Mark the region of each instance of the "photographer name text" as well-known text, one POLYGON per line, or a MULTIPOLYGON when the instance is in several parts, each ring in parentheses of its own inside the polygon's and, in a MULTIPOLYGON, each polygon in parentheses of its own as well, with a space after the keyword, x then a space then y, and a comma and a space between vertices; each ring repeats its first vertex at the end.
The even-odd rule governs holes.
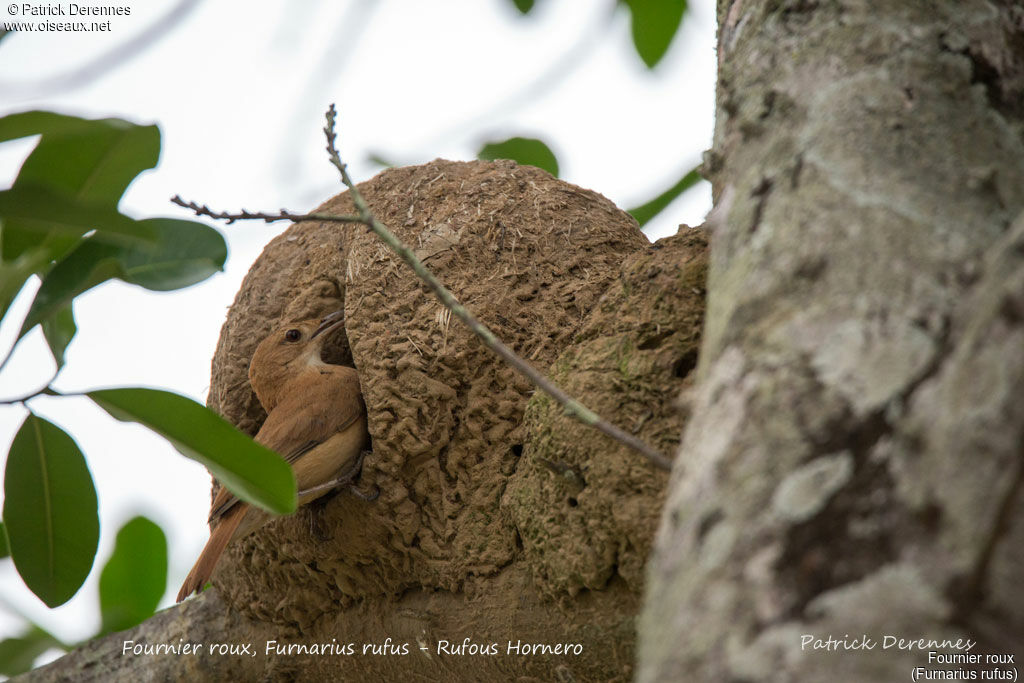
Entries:
POLYGON ((848 634, 844 634, 841 638, 834 637, 830 634, 824 638, 811 634, 802 634, 801 639, 801 650, 824 650, 833 652, 842 651, 865 650, 873 650, 880 646, 884 650, 898 649, 911 651, 916 650, 926 651, 939 650, 957 650, 968 652, 976 645, 976 641, 960 638, 955 640, 947 639, 904 638, 893 635, 883 635, 880 639, 872 638, 865 634, 852 637, 848 634))
POLYGON ((72 3, 11 3, 8 7, 8 14, 34 17, 95 16, 129 16, 131 12, 131 7, 124 5, 95 6, 72 3))

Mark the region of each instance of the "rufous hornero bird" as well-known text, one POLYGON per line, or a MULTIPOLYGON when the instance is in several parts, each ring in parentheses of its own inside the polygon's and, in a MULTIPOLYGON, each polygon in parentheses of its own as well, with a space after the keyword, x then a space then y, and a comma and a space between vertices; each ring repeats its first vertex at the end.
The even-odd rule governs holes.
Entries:
MULTIPOLYGON (((296 476, 300 505, 311 502, 337 486, 351 483, 357 476, 362 463, 363 450, 369 445, 365 408, 355 368, 324 363, 321 357, 323 342, 345 322, 340 311, 321 319, 286 324, 276 329, 258 345, 249 367, 249 379, 255 394, 267 413, 266 420, 254 440, 277 452, 291 464, 296 476)), ((223 551, 233 541, 244 537, 270 520, 270 515, 241 501, 222 486, 213 500, 209 520, 213 525, 210 537, 177 595, 177 601, 199 592, 209 580, 223 551)))

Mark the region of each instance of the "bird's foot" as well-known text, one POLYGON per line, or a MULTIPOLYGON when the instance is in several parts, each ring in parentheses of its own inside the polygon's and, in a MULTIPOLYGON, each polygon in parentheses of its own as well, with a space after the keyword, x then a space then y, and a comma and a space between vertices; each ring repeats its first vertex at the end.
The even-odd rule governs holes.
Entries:
POLYGON ((355 496, 363 500, 368 502, 376 500, 380 496, 380 491, 378 487, 374 486, 368 491, 361 490, 354 484, 350 484, 348 490, 355 496))

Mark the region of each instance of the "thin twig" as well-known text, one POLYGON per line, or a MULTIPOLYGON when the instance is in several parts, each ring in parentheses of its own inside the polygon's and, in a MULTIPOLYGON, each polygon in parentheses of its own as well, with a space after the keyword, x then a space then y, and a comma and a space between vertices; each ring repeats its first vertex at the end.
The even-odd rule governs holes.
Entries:
POLYGON ((237 213, 221 212, 215 212, 207 206, 186 201, 176 194, 170 201, 175 204, 192 211, 197 215, 209 217, 218 220, 225 220, 229 225, 239 220, 262 220, 268 223, 284 220, 288 220, 293 222, 310 221, 338 222, 347 223, 364 223, 363 219, 359 216, 352 216, 314 213, 302 214, 296 214, 283 209, 276 213, 250 212, 243 209, 237 213))
POLYGON ((335 145, 336 135, 335 130, 336 110, 332 103, 326 114, 327 124, 324 129, 330 161, 338 169, 343 183, 350 191, 350 196, 362 222, 366 225, 412 268, 419 278, 425 282, 439 300, 492 350, 562 406, 565 413, 583 423, 597 429, 617 441, 637 451, 663 469, 670 469, 672 461, 636 437, 608 422, 568 394, 510 349, 456 299, 454 295, 440 283, 407 246, 402 243, 381 223, 374 217, 365 200, 348 174, 346 165, 342 161, 335 145))

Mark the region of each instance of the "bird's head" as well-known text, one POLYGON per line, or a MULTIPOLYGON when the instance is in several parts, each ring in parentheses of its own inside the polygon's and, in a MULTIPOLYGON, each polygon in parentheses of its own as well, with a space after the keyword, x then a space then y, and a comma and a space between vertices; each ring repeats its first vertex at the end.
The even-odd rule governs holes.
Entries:
POLYGON ((324 364, 321 357, 324 341, 344 325, 343 313, 339 311, 322 318, 283 324, 272 331, 257 347, 250 364, 249 377, 253 389, 265 410, 269 412, 278 403, 278 393, 287 381, 308 367, 324 364))

